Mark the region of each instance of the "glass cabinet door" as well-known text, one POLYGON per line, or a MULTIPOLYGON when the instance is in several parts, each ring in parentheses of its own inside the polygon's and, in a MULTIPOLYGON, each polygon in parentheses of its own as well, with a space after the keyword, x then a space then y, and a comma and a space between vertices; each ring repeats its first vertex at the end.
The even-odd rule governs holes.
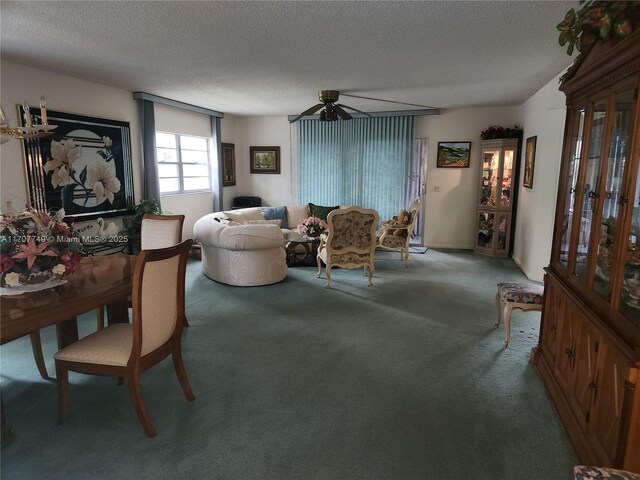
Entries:
POLYGON ((500 186, 501 191, 499 207, 509 208, 511 204, 511 197, 512 179, 513 165, 515 154, 514 150, 510 149, 506 149, 504 152, 503 164, 500 186))
POLYGON ((586 162, 586 173, 584 179, 582 205, 577 207, 581 210, 581 216, 579 220, 579 234, 577 247, 575 273, 579 278, 586 279, 587 275, 587 265, 592 227, 592 223, 596 210, 598 196, 597 191, 597 184, 601 162, 602 144, 606 123, 606 117, 607 101, 604 99, 594 104, 591 119, 589 141, 586 162))
MULTIPOLYGON (((639 167, 635 184, 635 191, 633 200, 629 199, 623 199, 623 203, 617 203, 616 206, 631 203, 626 218, 630 225, 628 240, 622 246, 624 252, 623 279, 620 295, 619 311, 634 327, 640 327, 640 178, 640 169, 639 167)), ((610 147, 610 157, 621 164, 621 170, 625 169, 629 160, 630 145, 631 141, 630 136, 633 127, 634 91, 630 89, 619 94, 616 98, 616 113, 615 124, 610 147)))
POLYGON ((500 254, 506 252, 508 244, 510 225, 509 219, 510 213, 497 212, 497 227, 496 231, 497 235, 497 240, 496 253, 500 254))
POLYGON ((584 132, 585 112, 585 108, 583 107, 575 111, 571 134, 571 144, 566 175, 566 180, 564 206, 564 216, 562 226, 562 234, 560 246, 559 257, 560 262, 566 267, 568 266, 569 256, 569 246, 571 235, 576 202, 583 198, 577 188, 578 174, 582 149, 584 132))
POLYGON ((478 229, 476 247, 490 249, 493 247, 495 214, 488 212, 480 212, 478 216, 478 229))
POLYGON ((593 290, 606 300, 609 300, 611 277, 611 269, 614 262, 614 246, 617 245, 616 236, 619 229, 618 225, 620 202, 622 195, 623 182, 632 117, 632 107, 634 99, 634 89, 619 92, 615 97, 615 106, 612 130, 608 148, 607 171, 606 179, 603 186, 600 221, 600 237, 596 254, 596 263, 593 286, 593 290))
POLYGON ((481 188, 480 203, 481 205, 494 206, 496 205, 499 174, 500 150, 483 150, 482 189, 481 188))

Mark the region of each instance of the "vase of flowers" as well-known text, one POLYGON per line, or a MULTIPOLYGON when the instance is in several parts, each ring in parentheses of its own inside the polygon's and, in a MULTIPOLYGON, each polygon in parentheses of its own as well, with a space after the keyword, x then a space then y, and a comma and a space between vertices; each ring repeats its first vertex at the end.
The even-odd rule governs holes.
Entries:
POLYGON ((318 217, 314 216, 310 216, 301 223, 298 227, 298 232, 309 237, 315 238, 319 236, 323 233, 328 229, 328 224, 323 220, 318 217))
POLYGON ((15 214, 0 214, 0 285, 7 288, 42 283, 55 278, 59 279, 63 276, 74 272, 83 255, 82 241, 79 233, 64 221, 64 209, 54 214, 28 209, 15 214))

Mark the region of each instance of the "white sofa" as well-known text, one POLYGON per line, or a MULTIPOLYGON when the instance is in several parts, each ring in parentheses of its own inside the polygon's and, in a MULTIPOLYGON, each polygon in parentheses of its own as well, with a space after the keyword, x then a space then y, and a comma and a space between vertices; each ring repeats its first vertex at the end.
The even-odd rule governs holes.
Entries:
POLYGON ((272 284, 283 280, 287 274, 286 256, 284 248, 283 233, 295 230, 298 224, 309 216, 308 205, 295 205, 287 208, 287 224, 282 228, 275 224, 251 223, 265 220, 258 207, 211 213, 199 219, 194 226, 194 239, 201 243, 202 263, 203 274, 218 282, 236 286, 254 286, 272 284))

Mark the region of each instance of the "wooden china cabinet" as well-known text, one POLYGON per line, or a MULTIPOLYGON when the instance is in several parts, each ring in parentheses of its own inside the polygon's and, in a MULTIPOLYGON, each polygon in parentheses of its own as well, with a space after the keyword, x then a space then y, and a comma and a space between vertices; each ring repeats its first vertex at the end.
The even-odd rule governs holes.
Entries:
POLYGON ((567 115, 550 265, 545 270, 545 299, 539 342, 533 357, 582 463, 621 468, 640 473, 640 173, 639 169, 640 145, 640 30, 621 41, 594 44, 591 49, 581 54, 565 77, 560 88, 567 96, 567 115))

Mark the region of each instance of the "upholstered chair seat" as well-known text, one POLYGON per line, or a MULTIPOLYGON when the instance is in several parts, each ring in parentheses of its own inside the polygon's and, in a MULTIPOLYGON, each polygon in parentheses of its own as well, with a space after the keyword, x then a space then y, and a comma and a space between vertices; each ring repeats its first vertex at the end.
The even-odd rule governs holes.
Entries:
POLYGON ((63 350, 54 355, 54 359, 65 361, 107 365, 126 366, 131 354, 131 350, 133 342, 133 326, 130 324, 114 324, 83 338, 67 347, 63 350))
POLYGON ((525 311, 542 311, 544 300, 543 296, 544 292, 543 286, 529 283, 515 282, 509 283, 499 283, 497 286, 496 300, 497 312, 497 320, 494 325, 499 326, 501 319, 501 302, 505 303, 504 312, 505 338, 503 342, 503 347, 507 348, 510 338, 510 314, 513 309, 517 309, 525 311))

